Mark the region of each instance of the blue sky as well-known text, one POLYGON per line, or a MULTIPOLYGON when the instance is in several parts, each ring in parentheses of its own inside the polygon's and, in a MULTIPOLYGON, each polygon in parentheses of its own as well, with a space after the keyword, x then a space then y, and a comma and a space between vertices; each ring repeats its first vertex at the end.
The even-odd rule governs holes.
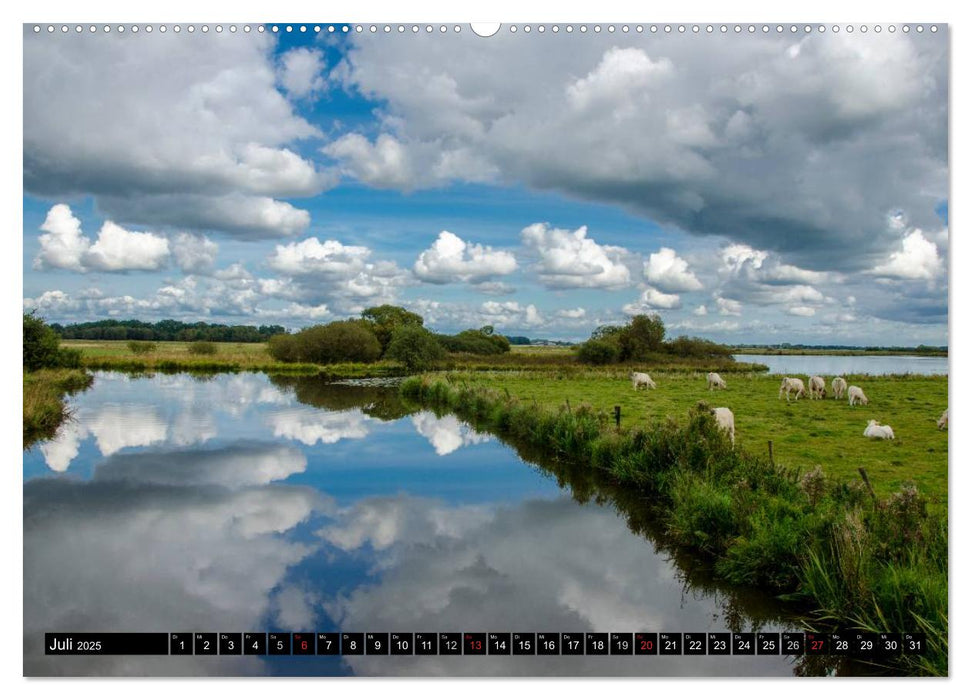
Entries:
POLYGON ((750 36, 664 36, 578 32, 558 36, 502 32, 489 40, 454 32, 329 35, 324 32, 103 35, 35 35, 25 27, 24 306, 60 322, 113 318, 174 318, 233 323, 279 323, 292 328, 353 316, 369 305, 394 302, 421 313, 430 327, 448 332, 492 323, 501 333, 582 340, 600 323, 618 323, 636 313, 660 313, 672 335, 699 335, 725 341, 860 344, 947 343, 947 30, 934 36, 756 33, 750 36))

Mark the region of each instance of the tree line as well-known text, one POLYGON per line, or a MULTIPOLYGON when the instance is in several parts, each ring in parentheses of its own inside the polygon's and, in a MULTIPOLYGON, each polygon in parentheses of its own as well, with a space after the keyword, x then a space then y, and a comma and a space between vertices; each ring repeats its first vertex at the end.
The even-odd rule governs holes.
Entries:
POLYGON ((166 341, 200 341, 250 343, 265 342, 274 335, 285 333, 285 327, 278 325, 263 325, 257 326, 217 324, 204 322, 186 323, 170 319, 166 319, 154 323, 136 320, 106 320, 62 325, 55 323, 49 325, 62 339, 105 340, 166 341))

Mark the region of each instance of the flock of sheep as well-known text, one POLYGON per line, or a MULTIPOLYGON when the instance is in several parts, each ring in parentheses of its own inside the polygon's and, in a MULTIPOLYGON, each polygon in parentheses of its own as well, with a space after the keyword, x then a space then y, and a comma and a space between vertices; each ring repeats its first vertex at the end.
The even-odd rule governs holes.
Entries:
MULTIPOLYGON (((812 376, 809 380, 808 394, 803 379, 792 377, 783 377, 779 392, 779 400, 784 393, 788 403, 794 393, 796 401, 802 396, 808 395, 810 399, 823 399, 826 395, 826 386, 824 378, 820 376, 812 376)), ((841 400, 846 394, 850 406, 859 405, 868 405, 869 401, 861 387, 854 385, 847 386, 847 382, 841 377, 835 377, 830 384, 834 399, 841 400)), ((728 407, 716 407, 711 410, 718 426, 728 434, 734 447, 735 441, 734 413, 728 407)), ((890 425, 881 425, 871 418, 862 434, 866 437, 881 439, 894 439, 894 434, 890 425)), ((630 375, 634 391, 643 386, 650 389, 656 389, 656 384, 647 373, 633 371, 630 375)), ((708 372, 707 377, 707 387, 709 391, 728 388, 725 381, 717 372, 708 372)), ((940 430, 948 428, 948 412, 946 408, 936 423, 940 430)))

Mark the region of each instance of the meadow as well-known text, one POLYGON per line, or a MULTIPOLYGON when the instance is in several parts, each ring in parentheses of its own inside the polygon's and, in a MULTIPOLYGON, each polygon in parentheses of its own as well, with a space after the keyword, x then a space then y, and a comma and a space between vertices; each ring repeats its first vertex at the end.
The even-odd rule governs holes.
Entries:
POLYGON ((726 374, 727 390, 707 391, 705 372, 650 372, 658 388, 633 390, 625 370, 587 370, 580 376, 554 371, 449 373, 450 382, 507 391, 514 398, 556 410, 567 402, 574 408, 586 404, 613 417, 614 406, 620 406, 622 429, 651 426, 671 418, 683 422, 699 400, 732 409, 735 419, 737 448, 768 457, 768 443, 772 440, 773 460, 780 466, 806 473, 819 465, 829 477, 850 481, 859 479, 858 467, 865 468, 878 495, 895 493, 905 481, 913 481, 934 506, 947 507, 948 432, 937 429, 936 421, 947 404, 947 377, 904 375, 888 376, 846 375, 847 382, 863 388, 870 402, 868 406, 849 406, 847 400, 832 399, 787 401, 778 398, 780 377, 755 373, 726 374), (894 428, 895 441, 865 439, 862 432, 870 418, 894 428))

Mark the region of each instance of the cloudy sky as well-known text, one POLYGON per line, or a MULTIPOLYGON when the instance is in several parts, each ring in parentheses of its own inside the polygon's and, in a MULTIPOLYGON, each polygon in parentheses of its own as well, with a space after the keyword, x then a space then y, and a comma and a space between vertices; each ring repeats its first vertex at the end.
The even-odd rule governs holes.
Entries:
POLYGON ((644 312, 660 312, 671 334, 699 335, 730 342, 878 344, 947 344, 948 280, 947 32, 790 32, 643 33, 502 31, 488 40, 463 32, 327 33, 189 32, 33 33, 31 24, 24 33, 24 306, 58 322, 121 318, 280 324, 293 328, 344 318, 374 304, 397 303, 423 314, 429 326, 445 332, 491 324, 504 333, 581 340, 597 326, 644 312))

